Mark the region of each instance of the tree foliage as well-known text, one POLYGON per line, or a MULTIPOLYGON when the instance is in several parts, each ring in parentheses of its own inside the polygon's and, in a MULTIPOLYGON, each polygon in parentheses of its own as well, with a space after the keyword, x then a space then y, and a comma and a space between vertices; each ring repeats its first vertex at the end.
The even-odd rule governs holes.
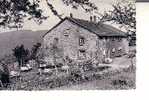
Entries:
POLYGON ((73 8, 78 9, 78 7, 82 7, 86 12, 90 12, 94 10, 97 10, 98 9, 96 5, 89 0, 62 0, 64 3, 65 4, 69 6, 70 4, 73 8))
MULTIPOLYGON (((43 0, 0 0, 0 27, 17 28, 22 28, 25 20, 23 19, 33 20, 39 24, 40 24, 49 17, 45 16, 44 17, 43 10, 40 6, 40 2, 43 0)), ((76 9, 79 7, 82 7, 86 12, 90 12, 94 10, 97 10, 97 8, 94 3, 92 3, 88 0, 61 0, 66 6, 70 6, 69 5, 76 9)), ((59 14, 54 7, 52 3, 51 5, 51 0, 46 0, 47 5, 44 6, 48 6, 52 13, 60 19, 62 19, 62 15, 59 14)))
MULTIPOLYGON (((33 20, 39 24, 40 24, 45 20, 48 18, 48 17, 43 14, 43 10, 40 6, 40 4, 41 0, 0 0, 0 26, 11 28, 22 28, 25 20, 23 19, 33 20)), ((113 10, 107 12, 97 17, 101 17, 101 21, 105 22, 106 21, 112 21, 116 23, 117 24, 119 24, 126 29, 127 29, 128 32, 135 33, 136 27, 136 22, 135 17, 136 13, 135 4, 130 2, 126 2, 128 3, 118 3, 113 5, 113 10)), ((95 3, 91 2, 91 0, 59 0, 62 1, 64 5, 69 6, 70 6, 75 9, 79 9, 82 8, 87 14, 87 12, 98 11, 98 8, 95 3)), ((60 15, 52 3, 51 0, 45 0, 47 4, 48 5, 44 5, 47 6, 52 13, 60 19, 63 19, 63 17, 61 13, 60 15)))
POLYGON ((112 21, 117 24, 121 25, 121 27, 124 27, 127 31, 127 32, 131 33, 135 33, 136 29, 136 20, 135 15, 136 17, 136 11, 135 4, 133 3, 129 3, 121 4, 123 3, 118 3, 114 5, 113 6, 113 10, 109 11, 110 12, 105 12, 102 17, 101 20, 102 22, 111 21, 112 21))
POLYGON ((42 19, 46 19, 48 17, 43 16, 42 11, 43 13, 42 9, 39 8, 39 2, 41 1, 37 0, 0 0, 0 27, 3 26, 3 27, 14 28, 21 28, 24 22, 24 20, 25 18, 32 19, 39 23, 40 24, 42 20, 42 19))
MULTIPOLYGON (((84 9, 86 13, 87 12, 90 12, 98 9, 96 5, 90 1, 88 0, 61 0, 66 6, 70 6, 75 9, 78 9, 80 7, 84 9)), ((50 2, 50 0, 46 0, 48 6, 54 15, 58 17, 60 19, 62 19, 62 15, 61 15, 56 11, 54 7, 50 2)))

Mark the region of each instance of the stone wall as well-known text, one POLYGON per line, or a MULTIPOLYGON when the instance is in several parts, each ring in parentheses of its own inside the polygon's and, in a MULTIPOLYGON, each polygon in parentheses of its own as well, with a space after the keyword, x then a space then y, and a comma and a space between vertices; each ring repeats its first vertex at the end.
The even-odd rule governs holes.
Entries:
POLYGON ((88 58, 88 59, 92 57, 97 50, 97 45, 98 37, 94 34, 74 24, 66 20, 65 21, 48 33, 44 38, 44 48, 48 50, 46 50, 46 55, 49 56, 45 58, 50 60, 48 61, 52 61, 49 59, 52 59, 52 46, 54 38, 58 38, 58 45, 57 47, 62 50, 58 52, 64 52, 59 54, 64 57, 65 56, 70 56, 68 57, 75 60, 78 59, 79 51, 80 50, 82 49, 85 50, 86 54, 86 58, 88 58), (84 37, 84 41, 86 43, 82 46, 79 46, 79 39, 80 37, 84 37))
POLYGON ((48 63, 52 62, 55 56, 61 62, 63 63, 63 57, 64 59, 67 55, 70 59, 76 60, 80 59, 79 57, 80 53, 79 55, 80 50, 84 51, 85 53, 85 58, 88 59, 96 59, 100 62, 102 62, 102 60, 105 56, 110 57, 114 57, 119 55, 119 49, 121 49, 121 53, 120 54, 127 52, 128 48, 128 42, 126 38, 122 38, 119 40, 118 38, 114 38, 114 41, 113 38, 103 38, 105 37, 100 38, 96 35, 85 29, 67 20, 65 20, 65 21, 52 30, 44 37, 44 41, 43 43, 45 51, 45 58, 48 63), (82 37, 84 38, 84 43, 81 47, 79 44, 79 38, 82 37), (54 39, 58 39, 58 41, 56 45, 56 50, 53 50, 54 39), (108 51, 109 49, 110 51, 110 52, 108 51), (55 54, 52 53, 54 52, 55 54))

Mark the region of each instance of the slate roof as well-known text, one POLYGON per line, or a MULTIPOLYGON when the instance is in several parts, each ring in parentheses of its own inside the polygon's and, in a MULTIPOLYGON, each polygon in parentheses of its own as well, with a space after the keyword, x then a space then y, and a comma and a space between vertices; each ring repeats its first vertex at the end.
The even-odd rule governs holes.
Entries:
POLYGON ((91 22, 86 20, 73 18, 67 17, 65 18, 61 21, 55 26, 46 33, 43 37, 47 34, 52 30, 62 23, 63 21, 68 20, 73 23, 76 24, 81 27, 88 30, 89 31, 101 37, 103 36, 110 37, 116 37, 114 36, 123 37, 127 37, 128 35, 128 34, 116 28, 106 24, 100 23, 91 22))

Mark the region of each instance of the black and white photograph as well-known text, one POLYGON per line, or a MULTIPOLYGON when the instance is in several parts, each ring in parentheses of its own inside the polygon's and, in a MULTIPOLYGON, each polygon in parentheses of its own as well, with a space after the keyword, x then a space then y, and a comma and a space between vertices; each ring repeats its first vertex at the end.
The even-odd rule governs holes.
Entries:
POLYGON ((145 2, 149 2, 149 0, 136 0, 136 2, 141 2, 141 3, 145 2))
POLYGON ((34 91, 57 90, 136 90, 136 45, 136 0, 0 0, 0 91, 5 91, 3 90, 12 91, 20 90, 27 91, 34 91))

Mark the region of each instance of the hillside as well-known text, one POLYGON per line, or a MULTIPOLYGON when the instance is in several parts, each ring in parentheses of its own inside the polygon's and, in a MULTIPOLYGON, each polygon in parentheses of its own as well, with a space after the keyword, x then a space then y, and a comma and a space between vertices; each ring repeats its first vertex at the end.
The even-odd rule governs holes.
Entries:
POLYGON ((0 58, 4 57, 3 56, 7 54, 7 55, 12 53, 12 49, 16 46, 22 44, 24 44, 25 47, 30 49, 33 45, 34 44, 38 42, 41 42, 42 40, 43 33, 44 35, 47 31, 48 30, 36 31, 26 30, 22 30, 20 31, 14 31, 10 32, 0 33, 0 58))

